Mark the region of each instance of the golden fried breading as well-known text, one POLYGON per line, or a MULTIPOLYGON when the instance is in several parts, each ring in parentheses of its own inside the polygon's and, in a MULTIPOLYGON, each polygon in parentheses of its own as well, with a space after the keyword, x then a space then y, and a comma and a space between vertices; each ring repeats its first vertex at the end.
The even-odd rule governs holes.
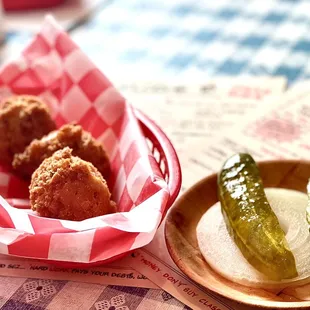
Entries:
POLYGON ((0 110, 0 162, 11 165, 15 153, 23 152, 26 146, 35 138, 40 138, 56 128, 54 121, 52 120, 46 105, 40 98, 33 96, 22 95, 8 98, 1 103, 2 108, 0 110))
POLYGON ((63 126, 58 130, 52 132, 46 136, 39 140, 35 140, 27 147, 23 153, 14 155, 13 168, 26 178, 30 178, 33 172, 37 169, 44 159, 49 157, 56 151, 65 147, 71 148, 74 156, 78 156, 82 159, 92 163, 102 174, 106 178, 108 177, 110 169, 109 159, 101 143, 100 143, 93 138, 89 132, 84 131, 80 125, 72 124, 68 124, 63 126))
POLYGON ((78 221, 93 217, 115 212, 116 210, 115 203, 110 200, 111 196, 106 182, 98 170, 92 164, 72 155, 72 150, 67 147, 57 151, 50 157, 44 160, 37 170, 32 175, 30 187, 30 201, 32 210, 36 211, 39 215, 45 217, 78 221))

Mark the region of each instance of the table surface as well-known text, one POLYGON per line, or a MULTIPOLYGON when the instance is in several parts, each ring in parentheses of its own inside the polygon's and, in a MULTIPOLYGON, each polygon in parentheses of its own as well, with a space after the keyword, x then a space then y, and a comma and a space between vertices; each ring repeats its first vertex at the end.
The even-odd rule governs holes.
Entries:
MULTIPOLYGON (((199 77, 229 75, 285 75, 290 83, 310 77, 310 65, 308 61, 310 17, 308 13, 310 9, 310 2, 306 0, 263 1, 259 0, 220 0, 214 1, 204 0, 194 3, 190 0, 171 0, 167 1, 153 0, 103 0, 103 6, 83 24, 73 28, 71 35, 82 48, 109 77, 140 75, 148 79, 156 77, 195 76, 199 77)), ((10 33, 8 37, 9 44, 14 52, 18 51, 30 37, 28 33, 10 33)))
MULTIPOLYGON (((310 27, 310 2, 305 0, 277 1, 219 0, 215 1, 203 0, 194 2, 190 0, 116 0, 102 2, 101 8, 84 22, 80 22, 70 30, 72 37, 97 65, 112 79, 117 76, 132 77, 138 76, 148 79, 168 77, 205 78, 210 76, 269 75, 284 75, 290 83, 310 77, 310 64, 308 60, 310 45, 309 31, 310 27)), ((0 309, 105 309, 109 310, 144 309, 188 309, 166 292, 159 290, 78 283, 63 281, 15 278, 6 278, 2 277, 0 283, 0 309)), ((33 34, 25 32, 7 33, 1 56, 19 52, 33 34)))

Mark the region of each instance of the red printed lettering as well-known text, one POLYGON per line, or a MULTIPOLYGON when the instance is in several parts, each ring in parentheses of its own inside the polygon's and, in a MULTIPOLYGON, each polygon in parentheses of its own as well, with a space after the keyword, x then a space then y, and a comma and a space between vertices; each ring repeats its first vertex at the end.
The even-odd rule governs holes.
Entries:
POLYGON ((166 273, 163 275, 166 279, 167 277, 167 280, 174 284, 175 284, 179 281, 176 279, 175 279, 167 273, 166 273))
POLYGON ((145 263, 144 264, 152 269, 157 272, 161 271, 161 270, 156 264, 151 262, 147 260, 143 257, 141 258, 141 262, 145 263))
POLYGON ((253 87, 243 86, 235 86, 230 90, 229 95, 231 97, 243 98, 259 100, 263 99, 266 95, 270 94, 270 90, 269 89, 251 88, 253 87))
POLYGON ((198 301, 212 310, 221 310, 220 308, 214 305, 207 300, 208 299, 203 298, 198 301))
POLYGON ((183 290, 183 291, 187 293, 189 296, 194 297, 198 296, 198 294, 193 291, 193 290, 188 287, 183 290))
POLYGON ((178 286, 179 287, 183 285, 186 285, 186 283, 182 283, 180 280, 178 286))

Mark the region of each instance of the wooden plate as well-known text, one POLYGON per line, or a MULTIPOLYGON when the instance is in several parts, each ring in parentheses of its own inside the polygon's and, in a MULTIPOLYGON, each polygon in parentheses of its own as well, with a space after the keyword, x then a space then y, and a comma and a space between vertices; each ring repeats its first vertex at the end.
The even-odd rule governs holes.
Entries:
MULTIPOLYGON (((218 200, 217 195, 217 175, 214 174, 202 180, 191 188, 175 203, 167 217, 165 228, 165 234, 167 246, 170 254, 176 265, 189 277, 206 288, 225 297, 248 305, 265 308, 280 309, 310 309, 310 284, 296 287, 287 288, 278 292, 246 287, 227 280, 215 272, 206 262, 200 252, 197 241, 196 234, 196 228, 199 221, 208 208, 215 204, 218 200)), ((306 192, 306 187, 310 174, 310 162, 289 160, 259 162, 259 167, 262 179, 265 187, 277 187, 297 190, 302 192, 306 192)))

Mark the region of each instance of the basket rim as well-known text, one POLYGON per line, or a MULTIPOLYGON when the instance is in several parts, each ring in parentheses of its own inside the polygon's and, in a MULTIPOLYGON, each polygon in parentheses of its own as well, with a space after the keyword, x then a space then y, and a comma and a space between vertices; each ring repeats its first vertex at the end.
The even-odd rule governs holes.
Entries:
POLYGON ((150 132, 154 135, 162 149, 167 162, 168 169, 169 173, 168 186, 170 194, 166 209, 169 209, 174 202, 178 196, 180 192, 182 183, 182 174, 180 162, 176 151, 172 143, 168 137, 160 127, 148 116, 144 113, 138 109, 134 108, 134 112, 138 120, 144 124, 150 132))

